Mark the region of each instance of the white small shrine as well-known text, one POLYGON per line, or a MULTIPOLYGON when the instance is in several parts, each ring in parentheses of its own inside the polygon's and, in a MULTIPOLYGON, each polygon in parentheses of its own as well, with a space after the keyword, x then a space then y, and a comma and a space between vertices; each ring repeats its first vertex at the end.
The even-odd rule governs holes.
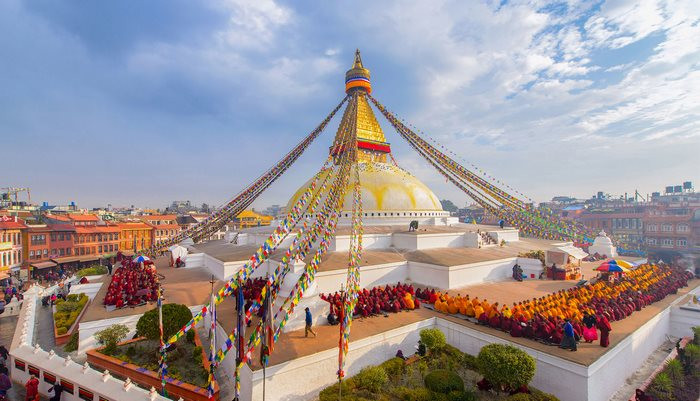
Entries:
POLYGON ((600 255, 604 255, 609 258, 614 258, 618 256, 615 245, 613 247, 612 240, 606 235, 605 231, 601 231, 595 239, 593 243, 588 250, 589 254, 593 254, 597 253, 600 255))

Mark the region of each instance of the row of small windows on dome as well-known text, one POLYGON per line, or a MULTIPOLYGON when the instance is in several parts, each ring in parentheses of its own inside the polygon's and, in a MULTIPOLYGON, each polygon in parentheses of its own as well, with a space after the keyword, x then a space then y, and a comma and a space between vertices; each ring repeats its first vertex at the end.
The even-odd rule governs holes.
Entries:
MULTIPOLYGON (((405 212, 401 213, 397 212, 396 213, 392 212, 384 212, 383 216, 388 217, 400 217, 404 216, 409 217, 428 217, 433 216, 437 217, 446 215, 447 212, 427 212, 423 213, 413 212, 405 212)), ((364 214, 365 217, 375 217, 375 212, 365 213, 364 214)), ((382 214, 378 212, 376 215, 378 217, 382 217, 382 214)), ((350 213, 345 213, 345 217, 350 217, 350 213)), ((309 218, 313 216, 307 215, 303 216, 306 218, 309 218)))

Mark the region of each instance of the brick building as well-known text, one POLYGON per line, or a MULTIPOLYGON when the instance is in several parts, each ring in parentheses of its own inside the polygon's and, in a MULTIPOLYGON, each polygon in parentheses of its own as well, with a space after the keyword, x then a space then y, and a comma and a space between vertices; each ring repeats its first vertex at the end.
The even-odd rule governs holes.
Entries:
POLYGON ((31 225, 27 224, 27 229, 23 231, 23 237, 24 245, 23 249, 24 267, 29 272, 34 272, 49 268, 55 267, 56 263, 51 261, 49 253, 50 247, 50 236, 51 230, 47 224, 39 224, 31 225))
POLYGON ((117 224, 117 226, 120 232, 120 248, 126 253, 136 252, 151 247, 153 243, 153 239, 154 227, 143 222, 122 222, 117 224))
POLYGON ((50 248, 49 255, 52 260, 61 257, 70 256, 73 254, 75 231, 76 233, 75 227, 70 224, 48 224, 48 228, 50 229, 50 248))
POLYGON ((150 225, 153 226, 153 239, 156 243, 164 241, 178 234, 181 229, 177 221, 177 216, 173 214, 166 215, 152 215, 142 216, 141 220, 150 225))

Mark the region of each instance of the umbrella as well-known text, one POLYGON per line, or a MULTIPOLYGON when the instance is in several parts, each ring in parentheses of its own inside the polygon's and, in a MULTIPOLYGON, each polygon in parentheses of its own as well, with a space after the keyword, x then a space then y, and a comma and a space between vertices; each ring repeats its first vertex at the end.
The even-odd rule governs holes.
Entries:
POLYGON ((616 264, 614 261, 609 261, 602 264, 595 269, 596 271, 607 272, 625 272, 629 271, 627 268, 616 264))
POLYGON ((139 256, 134 257, 133 261, 137 263, 142 263, 150 260, 147 256, 141 255, 137 255, 139 256))
POLYGON ((611 260, 611 262, 614 262, 619 266, 626 268, 633 268, 634 266, 633 264, 627 261, 619 259, 611 260))

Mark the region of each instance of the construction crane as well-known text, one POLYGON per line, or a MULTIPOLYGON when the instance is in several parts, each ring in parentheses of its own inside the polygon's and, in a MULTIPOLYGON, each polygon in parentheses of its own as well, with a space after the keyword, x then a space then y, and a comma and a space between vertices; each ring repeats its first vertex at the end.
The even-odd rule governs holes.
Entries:
POLYGON ((0 188, 2 191, 0 194, 0 200, 3 203, 9 203, 11 206, 11 197, 14 196, 14 204, 18 204, 18 194, 22 192, 27 192, 28 203, 31 204, 31 198, 30 189, 28 188, 6 187, 2 187, 4 188, 0 188))

